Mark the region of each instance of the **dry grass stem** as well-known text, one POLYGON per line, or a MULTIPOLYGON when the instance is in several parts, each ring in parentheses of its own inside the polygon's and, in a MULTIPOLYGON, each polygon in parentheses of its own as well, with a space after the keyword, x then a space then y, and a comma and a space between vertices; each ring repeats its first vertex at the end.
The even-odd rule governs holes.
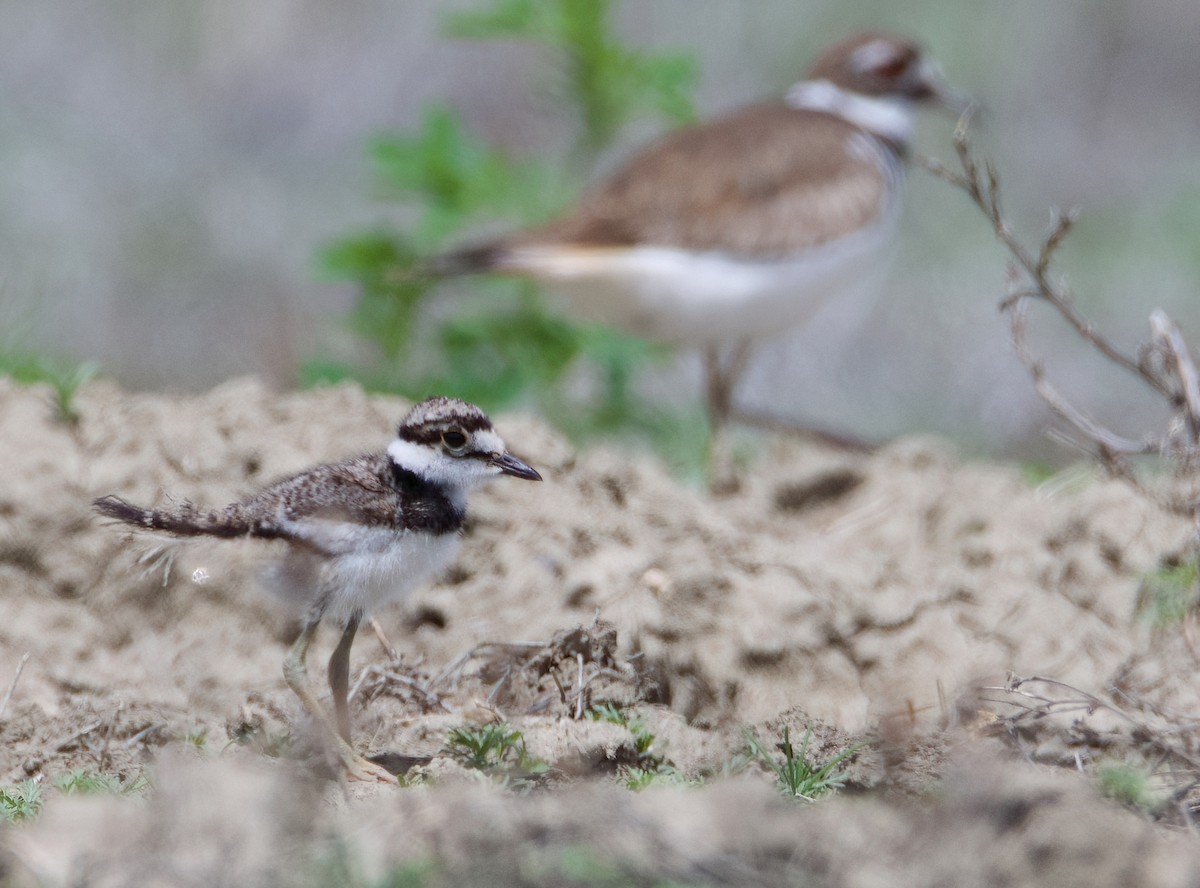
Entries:
POLYGON ((26 664, 30 658, 31 654, 27 652, 22 655, 19 661, 9 686, 2 701, 0 701, 0 718, 3 718, 5 712, 12 698, 19 680, 26 664))

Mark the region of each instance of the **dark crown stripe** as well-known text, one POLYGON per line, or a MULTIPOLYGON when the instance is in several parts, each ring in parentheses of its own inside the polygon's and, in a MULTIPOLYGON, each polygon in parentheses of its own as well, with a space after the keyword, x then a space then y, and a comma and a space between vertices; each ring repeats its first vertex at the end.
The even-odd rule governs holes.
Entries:
POLYGON ((459 415, 432 422, 428 421, 417 424, 400 424, 398 431, 398 437, 403 440, 420 444, 435 444, 440 442, 442 433, 453 426, 469 434, 494 428, 491 423, 484 415, 459 415))

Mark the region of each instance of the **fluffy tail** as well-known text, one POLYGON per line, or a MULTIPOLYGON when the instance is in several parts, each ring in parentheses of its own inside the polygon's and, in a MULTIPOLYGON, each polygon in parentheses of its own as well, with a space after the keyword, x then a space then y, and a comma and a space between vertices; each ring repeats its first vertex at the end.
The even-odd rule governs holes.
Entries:
POLYGON ((222 511, 202 511, 189 503, 184 503, 174 510, 148 509, 136 506, 112 495, 93 500, 93 507, 102 515, 132 526, 148 530, 164 532, 179 536, 210 536, 230 538, 251 534, 256 529, 241 509, 234 505, 222 511))

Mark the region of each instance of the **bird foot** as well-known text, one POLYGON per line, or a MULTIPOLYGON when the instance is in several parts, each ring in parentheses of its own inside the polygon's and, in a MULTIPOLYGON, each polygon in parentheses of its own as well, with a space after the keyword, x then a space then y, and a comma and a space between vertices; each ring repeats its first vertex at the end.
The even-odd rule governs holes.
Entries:
POLYGON ((384 767, 354 752, 350 746, 342 741, 338 745, 338 756, 341 775, 349 782, 374 782, 395 785, 399 784, 398 778, 384 767))
POLYGON ((344 777, 351 782, 374 782, 395 785, 399 785, 399 779, 385 768, 361 756, 355 756, 353 760, 344 766, 344 777))

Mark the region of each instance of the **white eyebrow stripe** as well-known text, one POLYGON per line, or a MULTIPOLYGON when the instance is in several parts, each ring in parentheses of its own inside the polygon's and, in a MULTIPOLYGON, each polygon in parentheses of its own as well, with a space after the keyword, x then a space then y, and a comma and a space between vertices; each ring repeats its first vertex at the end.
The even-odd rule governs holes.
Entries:
POLYGON ((851 56, 851 64, 859 71, 869 71, 886 64, 894 59, 896 55, 894 45, 889 41, 882 38, 871 41, 856 49, 851 56))

